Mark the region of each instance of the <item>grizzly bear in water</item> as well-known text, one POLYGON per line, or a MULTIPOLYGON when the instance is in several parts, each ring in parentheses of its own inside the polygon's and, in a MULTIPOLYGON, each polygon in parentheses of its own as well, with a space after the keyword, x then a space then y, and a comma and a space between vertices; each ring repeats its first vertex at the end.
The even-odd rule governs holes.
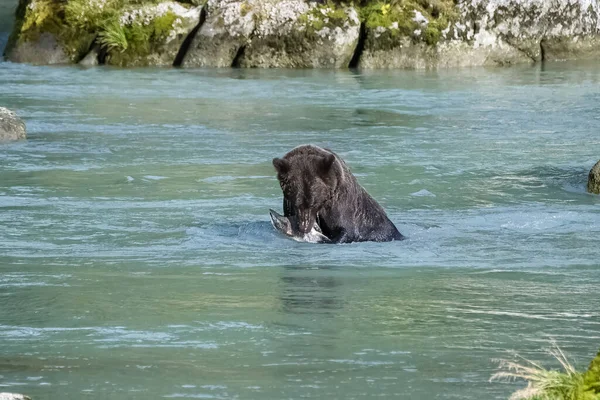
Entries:
POLYGON ((359 184, 343 160, 332 151, 311 145, 304 145, 295 148, 281 158, 274 158, 273 163, 284 195, 283 208, 285 217, 293 216, 300 234, 307 234, 317 224, 323 234, 334 243, 344 243, 364 241, 374 241, 379 242, 404 239, 402 235, 388 218, 383 209, 359 184))

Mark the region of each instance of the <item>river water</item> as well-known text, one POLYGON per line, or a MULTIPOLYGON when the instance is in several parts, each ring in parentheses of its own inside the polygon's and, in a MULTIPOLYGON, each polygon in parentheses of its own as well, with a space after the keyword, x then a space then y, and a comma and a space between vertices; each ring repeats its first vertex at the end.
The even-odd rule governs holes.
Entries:
POLYGON ((511 350, 555 368, 558 364, 542 351, 554 339, 582 370, 600 347, 600 249, 600 198, 584 192, 588 171, 600 156, 600 66, 568 63, 500 69, 471 69, 436 72, 394 71, 181 70, 41 67, 4 63, 0 65, 0 105, 15 109, 27 123, 29 140, 0 146, 0 391, 24 392, 38 399, 144 399, 155 398, 268 399, 450 398, 465 399, 504 399, 524 383, 488 382, 500 358, 512 358, 511 350), (281 192, 270 160, 305 142, 330 147, 345 159, 360 182, 382 204, 407 240, 401 242, 324 245, 298 243, 277 235, 269 223, 268 208, 281 211, 281 192))

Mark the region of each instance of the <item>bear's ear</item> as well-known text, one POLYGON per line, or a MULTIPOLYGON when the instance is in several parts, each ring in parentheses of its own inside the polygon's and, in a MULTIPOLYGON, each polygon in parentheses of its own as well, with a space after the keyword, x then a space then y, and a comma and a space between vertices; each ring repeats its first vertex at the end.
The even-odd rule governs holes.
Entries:
POLYGON ((288 173, 290 168, 289 162, 287 160, 280 158, 273 158, 272 162, 276 170, 279 174, 284 175, 288 173))
POLYGON ((320 158, 317 163, 317 167, 320 174, 324 175, 328 174, 335 160, 335 156, 333 154, 329 154, 320 158))

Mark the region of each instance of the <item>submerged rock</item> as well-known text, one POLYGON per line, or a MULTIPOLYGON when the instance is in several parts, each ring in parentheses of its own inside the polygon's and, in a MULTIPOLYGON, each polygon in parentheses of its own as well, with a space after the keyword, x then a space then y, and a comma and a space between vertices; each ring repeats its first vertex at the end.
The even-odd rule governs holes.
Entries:
POLYGON ((0 107, 0 142, 19 140, 26 138, 26 131, 24 122, 12 111, 4 107, 0 107))
POLYGON ((588 176, 587 191, 594 194, 600 194, 600 160, 591 169, 588 176))
POLYGON ((0 394, 0 400, 31 400, 31 398, 27 396, 20 394, 3 392, 1 393, 0 394))

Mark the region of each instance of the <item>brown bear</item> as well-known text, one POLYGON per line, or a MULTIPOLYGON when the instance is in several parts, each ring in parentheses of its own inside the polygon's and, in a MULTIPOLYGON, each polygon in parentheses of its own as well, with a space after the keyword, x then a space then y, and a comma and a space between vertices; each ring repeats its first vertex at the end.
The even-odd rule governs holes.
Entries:
POLYGON ((332 151, 311 145, 303 145, 293 149, 281 158, 274 158, 273 163, 284 195, 283 208, 285 217, 295 217, 296 227, 301 234, 308 234, 316 224, 324 235, 334 243, 344 243, 366 241, 374 241, 378 242, 400 240, 404 238, 387 216, 383 209, 360 185, 343 160, 332 151))

